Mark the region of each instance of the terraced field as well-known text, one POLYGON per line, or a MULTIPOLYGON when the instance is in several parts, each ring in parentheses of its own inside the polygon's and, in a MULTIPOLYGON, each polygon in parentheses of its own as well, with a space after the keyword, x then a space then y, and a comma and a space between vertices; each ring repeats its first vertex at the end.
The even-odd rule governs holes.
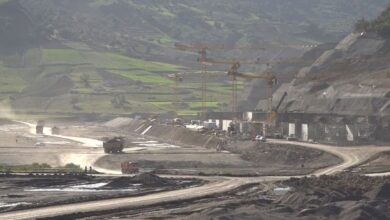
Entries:
MULTIPOLYGON (((24 109, 16 112, 20 114, 62 114, 71 115, 85 112, 101 114, 160 113, 171 112, 175 110, 182 115, 196 115, 201 108, 201 80, 198 74, 181 66, 132 58, 119 54, 95 51, 85 45, 68 42, 69 48, 31 49, 22 55, 9 56, 0 63, 0 74, 1 80, 0 95, 1 105, 16 109, 24 109), (167 77, 169 73, 184 72, 184 81, 178 85, 178 104, 173 103, 175 83, 167 77)), ((223 110, 230 101, 231 94, 229 78, 223 77, 211 78, 208 88, 209 95, 207 107, 213 110, 223 110)), ((239 88, 244 88, 242 83, 239 88)))

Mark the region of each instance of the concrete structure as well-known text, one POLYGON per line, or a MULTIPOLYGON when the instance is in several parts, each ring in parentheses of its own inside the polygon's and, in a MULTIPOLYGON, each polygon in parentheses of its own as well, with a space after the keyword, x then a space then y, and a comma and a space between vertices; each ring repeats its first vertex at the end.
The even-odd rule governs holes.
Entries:
MULTIPOLYGON (((280 133, 285 137, 294 137, 302 141, 324 143, 338 145, 354 145, 371 143, 376 142, 390 142, 390 116, 374 116, 352 115, 321 114, 301 113, 279 113, 273 125, 274 129, 270 133, 280 133)), ((241 133, 248 133, 254 135, 263 134, 265 123, 268 113, 262 112, 246 112, 241 114, 241 120, 237 121, 241 133)), ((208 120, 216 122, 219 128, 226 131, 229 125, 232 120, 228 117, 231 113, 224 113, 214 113, 207 116, 208 120)))
POLYGON ((277 121, 278 127, 282 128, 283 135, 295 137, 303 141, 314 141, 322 143, 349 145, 368 143, 376 141, 381 141, 385 142, 390 140, 389 131, 390 117, 360 116, 334 115, 299 113, 284 113, 279 115, 279 117, 277 121))

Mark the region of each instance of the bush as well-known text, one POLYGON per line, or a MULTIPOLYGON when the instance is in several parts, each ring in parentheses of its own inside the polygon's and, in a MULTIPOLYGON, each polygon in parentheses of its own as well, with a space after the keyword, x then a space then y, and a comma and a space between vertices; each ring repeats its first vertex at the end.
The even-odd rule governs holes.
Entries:
POLYGON ((360 32, 364 31, 373 32, 377 33, 383 37, 388 38, 390 38, 390 6, 389 6, 382 12, 380 16, 375 19, 371 21, 368 21, 364 18, 357 21, 355 25, 355 31, 360 32))

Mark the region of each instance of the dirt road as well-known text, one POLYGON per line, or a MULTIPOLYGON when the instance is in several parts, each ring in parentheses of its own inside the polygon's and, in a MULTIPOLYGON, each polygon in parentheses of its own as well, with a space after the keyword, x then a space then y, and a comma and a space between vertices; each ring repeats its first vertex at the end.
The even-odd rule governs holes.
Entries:
POLYGON ((288 144, 295 145, 321 150, 338 156, 343 159, 344 162, 340 164, 335 166, 322 169, 315 172, 314 175, 318 176, 323 175, 330 175, 347 169, 360 164, 366 161, 378 153, 388 151, 390 151, 390 147, 386 146, 382 147, 371 145, 355 147, 342 147, 317 144, 306 143, 281 140, 271 140, 271 142, 281 144, 288 144))
MULTIPOLYGON (((232 178, 215 177, 216 180, 209 183, 203 186, 154 194, 143 196, 129 198, 113 199, 93 202, 89 202, 35 209, 0 214, 0 219, 26 219, 56 216, 78 212, 92 212, 98 210, 109 210, 121 208, 128 208, 162 203, 167 202, 176 202, 182 200, 195 199, 210 195, 227 192, 249 183, 259 183, 267 181, 282 180, 291 177, 264 177, 240 178, 230 177, 232 178)), ((291 144, 298 145, 310 148, 314 148, 332 153, 342 158, 344 162, 338 165, 326 168, 315 172, 314 175, 333 174, 342 171, 365 161, 377 153, 390 150, 390 148, 386 147, 365 146, 361 147, 338 147, 323 145, 304 143, 277 140, 273 140, 272 142, 284 144, 291 144)), ((91 143, 89 139, 81 138, 76 139, 85 144, 97 143, 93 141, 91 143)), ((75 138, 63 136, 60 138, 75 140, 75 138)))
MULTIPOLYGON (((99 210, 106 210, 122 208, 129 208, 139 206, 143 206, 162 203, 164 202, 185 200, 199 198, 206 196, 229 191, 246 184, 253 182, 254 180, 242 178, 244 179, 233 179, 223 180, 198 187, 159 193, 139 197, 129 198, 114 199, 92 202, 81 203, 66 205, 43 208, 5 213, 0 215, 0 219, 5 219, 9 220, 14 219, 31 219, 62 215, 77 212, 93 212, 99 210)), ((256 181, 265 181, 278 180, 278 177, 263 177, 256 179, 256 181)))

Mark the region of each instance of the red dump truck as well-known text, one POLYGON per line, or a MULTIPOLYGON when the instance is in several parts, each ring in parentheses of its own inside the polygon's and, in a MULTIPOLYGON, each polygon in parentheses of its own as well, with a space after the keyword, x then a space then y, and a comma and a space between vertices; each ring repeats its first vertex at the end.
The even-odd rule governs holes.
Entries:
POLYGON ((138 173, 139 171, 138 165, 137 163, 126 161, 128 162, 122 162, 121 165, 121 170, 122 174, 131 174, 138 173))

